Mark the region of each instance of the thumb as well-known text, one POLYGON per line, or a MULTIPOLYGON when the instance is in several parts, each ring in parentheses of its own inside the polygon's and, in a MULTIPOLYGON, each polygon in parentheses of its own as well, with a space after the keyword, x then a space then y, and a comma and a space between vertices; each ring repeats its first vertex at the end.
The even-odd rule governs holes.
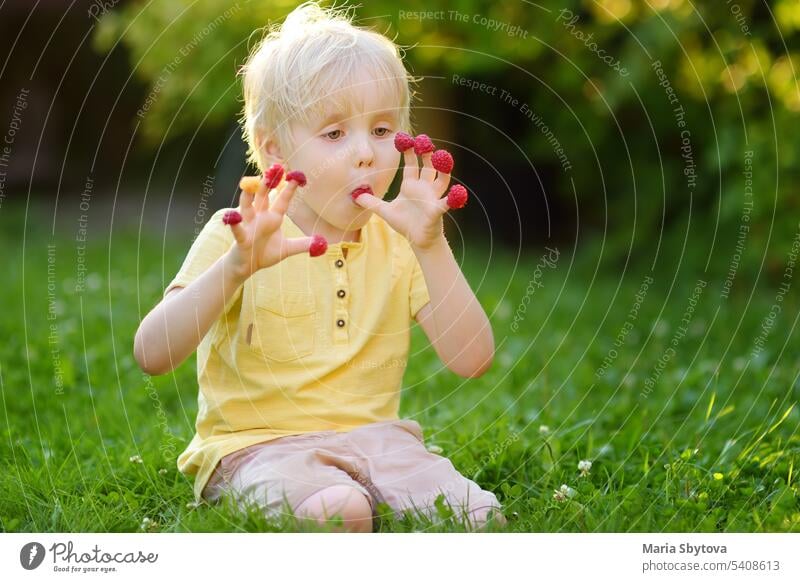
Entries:
POLYGON ((223 215, 223 223, 230 226, 232 232, 238 244, 244 245, 247 241, 247 233, 241 224, 242 218, 241 214, 236 210, 230 210, 223 215))
POLYGON ((239 224, 234 224, 236 225, 231 225, 231 229, 236 240, 238 244, 242 245, 246 245, 247 241, 247 233, 243 227, 239 224))

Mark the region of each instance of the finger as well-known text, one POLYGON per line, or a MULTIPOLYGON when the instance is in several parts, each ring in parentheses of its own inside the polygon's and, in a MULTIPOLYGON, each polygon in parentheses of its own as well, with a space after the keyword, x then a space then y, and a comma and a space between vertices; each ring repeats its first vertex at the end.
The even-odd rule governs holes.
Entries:
POLYGON ((430 182, 433 182, 436 176, 436 171, 432 164, 432 152, 430 152, 421 154, 423 165, 420 176, 420 179, 430 182))
POLYGON ((375 196, 368 194, 362 194, 353 201, 359 206, 369 210, 377 214, 382 218, 386 218, 384 212, 390 204, 375 196))
POLYGON ((419 180, 419 169, 417 157, 412 147, 404 152, 404 161, 403 180, 419 180))
POLYGON ((240 194, 239 203, 239 212, 247 222, 251 222, 255 214, 254 207, 253 209, 254 192, 242 189, 240 194))
MULTIPOLYGON (((281 253, 283 258, 294 255, 306 253, 311 254, 311 249, 317 239, 313 236, 306 237, 284 238, 281 247, 281 253)), ((314 250, 314 256, 318 256, 324 253, 327 249, 327 243, 321 244, 320 240, 314 250)))
POLYGON ((247 241, 247 231, 243 228, 241 223, 231 224, 231 229, 236 240, 238 244, 242 245, 246 245, 247 241))
POLYGON ((446 194, 451 178, 451 174, 447 173, 438 172, 436 179, 434 181, 434 185, 437 191, 440 192, 440 196, 446 194))
POLYGON ((267 181, 265 176, 261 177, 258 188, 255 194, 254 207, 256 213, 260 213, 269 208, 269 203, 267 181))
POLYGON ((298 186, 298 182, 294 180, 289 180, 284 183, 283 187, 277 198, 272 205, 271 209, 275 212, 284 215, 288 208, 290 202, 295 193, 298 186))

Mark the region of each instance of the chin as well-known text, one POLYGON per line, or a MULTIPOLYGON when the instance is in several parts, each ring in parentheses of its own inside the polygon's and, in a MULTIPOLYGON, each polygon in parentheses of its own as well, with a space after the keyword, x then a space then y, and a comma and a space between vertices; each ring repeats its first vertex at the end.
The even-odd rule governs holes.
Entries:
POLYGON ((367 224, 371 216, 371 212, 365 209, 358 208, 353 214, 355 217, 345 224, 337 225, 341 230, 356 230, 361 228, 367 224))

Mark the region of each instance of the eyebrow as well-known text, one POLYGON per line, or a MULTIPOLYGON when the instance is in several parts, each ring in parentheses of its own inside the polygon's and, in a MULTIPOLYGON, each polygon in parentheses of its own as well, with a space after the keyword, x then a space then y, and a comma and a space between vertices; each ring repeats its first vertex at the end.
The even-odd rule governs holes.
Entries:
MULTIPOLYGON (((321 122, 320 127, 324 127, 332 123, 340 120, 346 117, 351 117, 342 112, 338 112, 328 115, 328 117, 321 122)), ((392 111, 379 111, 372 114, 372 119, 385 119, 385 118, 397 120, 397 113, 392 111)))
POLYGON ((339 120, 346 116, 344 112, 336 112, 327 116, 320 124, 321 128, 331 123, 339 120))

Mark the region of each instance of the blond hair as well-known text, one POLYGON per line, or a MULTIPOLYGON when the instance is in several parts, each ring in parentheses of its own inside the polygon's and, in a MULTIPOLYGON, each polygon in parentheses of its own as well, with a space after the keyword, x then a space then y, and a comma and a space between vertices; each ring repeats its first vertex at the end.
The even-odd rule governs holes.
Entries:
POLYGON ((239 73, 243 76, 244 107, 241 122, 248 147, 248 160, 263 172, 269 165, 269 157, 262 147, 265 139, 273 139, 282 149, 291 144, 289 121, 307 124, 313 119, 326 116, 333 112, 350 112, 353 92, 359 92, 359 77, 365 73, 380 83, 383 94, 396 102, 400 130, 411 133, 410 107, 413 94, 409 84, 418 81, 408 73, 402 61, 399 46, 382 34, 352 25, 348 11, 335 8, 323 8, 313 1, 303 3, 292 11, 280 26, 273 26, 252 51, 239 73))

